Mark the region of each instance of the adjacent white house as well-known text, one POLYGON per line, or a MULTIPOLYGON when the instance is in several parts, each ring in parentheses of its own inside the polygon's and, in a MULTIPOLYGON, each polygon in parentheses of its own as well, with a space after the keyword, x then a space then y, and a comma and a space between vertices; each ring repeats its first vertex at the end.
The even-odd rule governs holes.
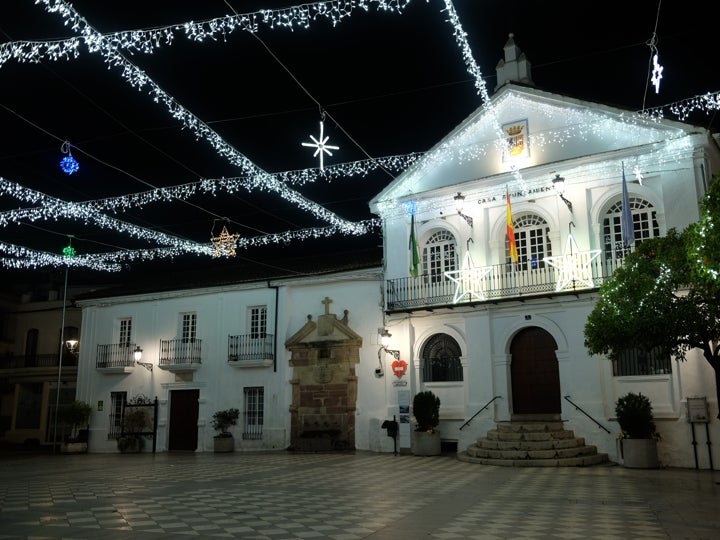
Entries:
POLYGON ((409 451, 412 395, 428 388, 441 398, 441 436, 461 452, 499 422, 538 415, 554 417, 616 462, 618 429, 613 410, 616 399, 630 390, 650 396, 663 442, 660 447, 662 465, 705 468, 720 461, 719 433, 713 371, 699 354, 682 365, 671 358, 628 356, 615 363, 586 353, 583 329, 603 280, 617 268, 635 244, 698 220, 698 203, 720 165, 719 145, 706 129, 678 122, 644 117, 534 88, 529 65, 511 38, 506 45, 494 96, 372 200, 369 207, 383 220, 384 264, 320 275, 113 295, 96 294, 78 302, 83 311, 77 397, 93 404, 89 451, 115 452, 123 405, 138 394, 158 400, 156 451, 211 451, 214 433, 209 423, 215 411, 237 406, 242 418, 233 430, 236 450, 355 448, 374 451, 409 451), (708 422, 688 422, 688 400, 708 408, 708 422), (397 447, 381 425, 394 418, 400 425, 397 447))

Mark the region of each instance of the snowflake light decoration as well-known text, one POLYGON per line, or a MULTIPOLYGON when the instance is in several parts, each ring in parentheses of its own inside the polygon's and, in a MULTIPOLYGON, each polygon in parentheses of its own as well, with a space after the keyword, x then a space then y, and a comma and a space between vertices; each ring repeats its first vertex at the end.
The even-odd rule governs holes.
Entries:
POLYGON ((664 68, 658 62, 658 56, 656 53, 653 57, 653 69, 651 81, 654 86, 655 86, 656 94, 659 93, 660 80, 662 79, 662 73, 664 68))
POLYGON ((231 257, 236 255, 235 245, 239 237, 239 234, 230 234, 224 225, 219 236, 215 237, 211 237, 211 240, 214 245, 213 259, 222 256, 227 257, 231 257))
POLYGON ((60 163, 60 167, 63 172, 69 175, 73 174, 79 170, 79 164, 72 155, 70 149, 70 143, 66 140, 61 147, 61 152, 67 155, 61 159, 60 163))
POLYGON ((317 148, 312 157, 320 156, 320 170, 324 170, 323 155, 325 153, 332 157, 332 152, 329 150, 338 150, 339 147, 326 144, 330 136, 324 136, 324 123, 321 119, 320 124, 320 134, 317 140, 314 136, 310 135, 313 143, 307 143, 303 142, 302 146, 317 148))

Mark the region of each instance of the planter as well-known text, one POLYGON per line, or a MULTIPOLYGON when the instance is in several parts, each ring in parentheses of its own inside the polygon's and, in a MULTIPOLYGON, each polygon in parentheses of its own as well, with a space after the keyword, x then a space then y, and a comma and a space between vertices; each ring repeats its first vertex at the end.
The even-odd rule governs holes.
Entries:
POLYGON ((76 454, 87 453, 88 449, 88 444, 85 442, 68 442, 60 445, 60 452, 64 454, 76 454))
POLYGON ((412 433, 411 450, 414 455, 421 456, 433 456, 441 454, 441 437, 438 431, 429 432, 425 431, 413 431, 412 433))
POLYGON ((129 436, 125 436, 118 439, 117 444, 118 448, 121 453, 140 453, 142 449, 142 441, 137 437, 129 436))
POLYGON ((219 437, 215 436, 214 439, 214 450, 216 453, 227 452, 234 452, 234 437, 219 437))
POLYGON ((657 450, 657 441, 654 439, 635 439, 628 438, 620 440, 624 467, 631 468, 657 468, 659 465, 657 450))

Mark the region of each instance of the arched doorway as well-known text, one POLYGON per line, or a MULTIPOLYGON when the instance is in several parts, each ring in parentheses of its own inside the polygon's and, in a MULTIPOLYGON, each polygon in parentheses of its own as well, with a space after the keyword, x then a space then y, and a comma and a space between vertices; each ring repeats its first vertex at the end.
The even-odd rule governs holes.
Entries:
POLYGON ((529 327, 520 331, 514 338, 510 347, 511 359, 511 379, 513 402, 513 414, 561 414, 561 403, 559 373, 559 368, 556 355, 557 345, 553 337, 544 329, 537 327, 529 327))

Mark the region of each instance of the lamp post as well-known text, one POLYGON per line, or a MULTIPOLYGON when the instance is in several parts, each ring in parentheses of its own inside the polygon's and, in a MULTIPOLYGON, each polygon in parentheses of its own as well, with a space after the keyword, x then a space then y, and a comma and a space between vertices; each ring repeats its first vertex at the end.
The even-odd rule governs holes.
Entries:
POLYGON ((59 355, 58 362, 58 375, 56 393, 56 399, 54 415, 53 432, 53 454, 55 454, 57 449, 57 424, 59 408, 60 392, 62 381, 62 366, 64 350, 66 346, 70 351, 74 351, 78 344, 78 340, 70 339, 63 341, 65 330, 65 323, 67 296, 67 289, 69 266, 66 266, 65 270, 63 296, 61 323, 61 334, 59 355))

